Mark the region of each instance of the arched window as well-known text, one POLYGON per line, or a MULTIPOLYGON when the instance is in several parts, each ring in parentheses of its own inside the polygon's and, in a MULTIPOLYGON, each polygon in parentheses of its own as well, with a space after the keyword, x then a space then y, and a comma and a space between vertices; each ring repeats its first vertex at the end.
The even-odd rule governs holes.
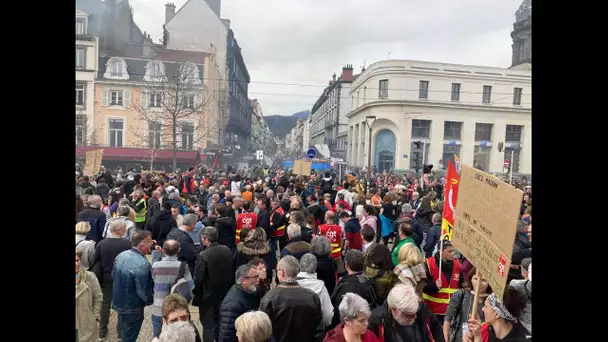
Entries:
POLYGON ((159 61, 149 61, 146 67, 146 73, 144 79, 146 81, 160 81, 165 79, 165 68, 163 63, 159 61))
POLYGON ((104 74, 104 78, 113 79, 118 79, 127 80, 129 79, 129 75, 127 71, 127 65, 123 59, 118 57, 111 57, 106 64, 106 70, 104 74))
POLYGON ((181 71, 181 76, 182 82, 186 83, 191 84, 197 85, 202 83, 199 75, 199 71, 198 66, 191 62, 187 62, 183 64, 182 64, 180 69, 181 71))

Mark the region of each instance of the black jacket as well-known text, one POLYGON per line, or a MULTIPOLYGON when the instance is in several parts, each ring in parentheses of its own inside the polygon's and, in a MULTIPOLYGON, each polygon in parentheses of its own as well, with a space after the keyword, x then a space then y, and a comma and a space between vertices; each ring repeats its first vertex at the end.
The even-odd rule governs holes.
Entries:
POLYGON ((236 329, 234 323, 237 318, 244 313, 257 309, 257 305, 259 299, 256 295, 245 292, 241 286, 237 284, 231 287, 221 304, 219 321, 220 321, 218 342, 237 342, 236 329))
POLYGON ((336 265, 334 260, 329 255, 321 256, 314 254, 317 258, 317 269, 316 271, 317 275, 317 279, 323 280, 329 294, 333 293, 336 285, 336 265))
POLYGON ((351 275, 347 275, 340 279, 333 292, 331 295, 331 300, 334 307, 334 317, 332 323, 332 327, 337 326, 340 322, 339 306, 342 301, 344 295, 349 292, 355 293, 360 296, 368 302, 371 308, 374 308, 376 301, 375 289, 373 280, 363 274, 353 274, 351 275))
POLYGON ((234 272, 232 268, 232 252, 227 247, 213 242, 209 247, 205 248, 198 256, 193 276, 194 280, 193 299, 193 305, 203 308, 211 307, 212 305, 221 303, 228 291, 234 283, 234 272))
POLYGON ((158 200, 154 198, 150 198, 148 201, 147 206, 147 220, 149 220, 162 210, 161 209, 160 204, 158 200))
POLYGON ((167 240, 175 240, 179 242, 180 246, 180 250, 178 256, 178 260, 187 263, 190 270, 191 274, 193 274, 195 270, 195 264, 197 257, 199 251, 195 245, 190 235, 186 232, 178 228, 173 228, 167 236, 167 240))
POLYGON ((86 208, 77 214, 76 219, 76 223, 83 221, 85 221, 89 223, 91 227, 90 231, 87 234, 85 239, 95 241, 96 243, 102 240, 103 238, 102 234, 106 223, 106 215, 97 208, 86 208))
POLYGON ((217 243, 221 245, 227 246, 230 250, 234 250, 236 246, 235 245, 236 226, 234 217, 227 216, 217 218, 215 222, 215 226, 218 231, 218 239, 217 243))
MULTIPOLYGON (((409 341, 406 336, 396 336, 401 328, 393 318, 386 301, 382 305, 372 310, 372 314, 369 320, 368 328, 378 336, 379 330, 379 326, 382 324, 384 336, 384 342, 394 342, 409 341)), ((437 319, 428 309, 424 303, 420 303, 415 322, 413 326, 422 334, 422 342, 430 342, 429 333, 430 332, 434 342, 445 342, 442 327, 440 323, 437 319)))
POLYGON ((268 238, 270 237, 272 232, 270 228, 270 212, 267 210, 263 210, 265 211, 260 211, 257 216, 257 227, 260 227, 264 229, 266 233, 268 238))
POLYGON ((146 222, 145 230, 151 231, 152 239, 156 241, 158 245, 162 247, 164 243, 167 239, 167 236, 172 229, 177 227, 177 224, 175 220, 172 216, 170 210, 162 210, 146 222))
POLYGON ((308 342, 315 341, 316 332, 322 321, 321 303, 317 294, 310 290, 299 286, 297 283, 283 283, 266 293, 261 302, 259 310, 265 312, 269 316, 273 326, 273 336, 277 342, 308 342))
POLYGON ((111 287, 113 283, 111 275, 115 259, 117 255, 126 250, 131 249, 131 243, 128 239, 108 237, 102 240, 96 245, 93 260, 92 266, 99 262, 100 264, 103 275, 102 279, 98 279, 101 285, 107 286, 111 287))

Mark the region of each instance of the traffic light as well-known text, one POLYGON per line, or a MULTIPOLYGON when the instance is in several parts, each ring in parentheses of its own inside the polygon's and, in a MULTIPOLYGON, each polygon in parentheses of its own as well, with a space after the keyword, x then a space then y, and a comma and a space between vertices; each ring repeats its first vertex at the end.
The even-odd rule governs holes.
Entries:
POLYGON ((432 173, 432 171, 433 165, 431 164, 424 164, 423 167, 423 174, 428 174, 432 173))

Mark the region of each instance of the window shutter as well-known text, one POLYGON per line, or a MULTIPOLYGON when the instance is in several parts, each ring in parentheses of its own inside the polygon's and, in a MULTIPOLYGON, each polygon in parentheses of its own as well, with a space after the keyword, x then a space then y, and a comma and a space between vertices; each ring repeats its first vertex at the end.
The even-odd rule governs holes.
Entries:
POLYGON ((127 90, 123 91, 123 106, 126 108, 130 107, 131 101, 131 92, 130 90, 127 90))
POLYGON ((101 94, 102 100, 102 106, 108 106, 109 104, 109 93, 108 89, 102 89, 102 96, 101 94))

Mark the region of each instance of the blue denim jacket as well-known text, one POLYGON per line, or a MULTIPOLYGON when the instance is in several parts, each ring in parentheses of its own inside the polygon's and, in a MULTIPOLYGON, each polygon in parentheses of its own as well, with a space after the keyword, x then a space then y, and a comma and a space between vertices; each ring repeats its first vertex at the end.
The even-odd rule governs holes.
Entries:
POLYGON ((140 253, 137 249, 133 248, 122 252, 116 257, 112 273, 113 282, 112 299, 112 307, 119 313, 124 314, 141 313, 145 307, 153 303, 153 283, 151 271, 151 266, 145 256, 140 253))

